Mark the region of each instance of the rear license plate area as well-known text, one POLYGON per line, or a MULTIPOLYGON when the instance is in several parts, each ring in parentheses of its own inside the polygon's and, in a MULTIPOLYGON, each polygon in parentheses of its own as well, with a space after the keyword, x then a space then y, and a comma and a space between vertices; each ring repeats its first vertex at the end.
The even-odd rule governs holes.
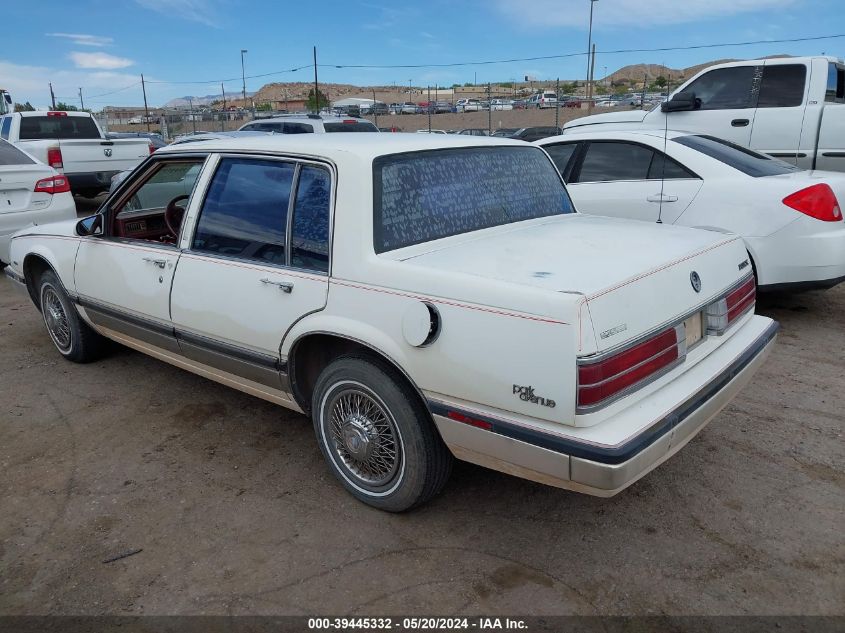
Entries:
POLYGON ((704 319, 701 312, 697 312, 684 320, 684 326, 686 342, 686 349, 689 350, 701 341, 704 335, 703 328, 704 319))

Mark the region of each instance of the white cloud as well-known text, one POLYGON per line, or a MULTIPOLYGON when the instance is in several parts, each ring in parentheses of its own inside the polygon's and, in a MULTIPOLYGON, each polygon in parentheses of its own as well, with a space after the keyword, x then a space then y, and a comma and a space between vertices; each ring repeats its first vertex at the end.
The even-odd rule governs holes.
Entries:
MULTIPOLYGON (((598 26, 646 26, 685 23, 743 13, 770 11, 780 9, 797 4, 801 0, 708 0, 704 3, 685 0, 652 0, 645 4, 640 0, 608 0, 594 4, 594 28, 598 26)), ((526 27, 573 27, 586 29, 589 21, 590 3, 585 0, 533 0, 529 2, 515 2, 511 0, 496 0, 496 8, 509 20, 526 27)))
POLYGON ((220 28, 220 21, 217 0, 136 0, 137 4, 144 8, 163 14, 169 17, 176 17, 206 25, 215 28, 220 28))
POLYGON ((100 47, 112 44, 114 41, 112 37, 92 35, 88 34, 53 33, 46 33, 47 36, 52 37, 69 39, 75 44, 85 46, 89 46, 100 47))
POLYGON ((100 52, 88 53, 75 51, 68 55, 78 68, 109 70, 124 68, 134 65, 134 61, 129 59, 115 56, 105 53, 100 52))

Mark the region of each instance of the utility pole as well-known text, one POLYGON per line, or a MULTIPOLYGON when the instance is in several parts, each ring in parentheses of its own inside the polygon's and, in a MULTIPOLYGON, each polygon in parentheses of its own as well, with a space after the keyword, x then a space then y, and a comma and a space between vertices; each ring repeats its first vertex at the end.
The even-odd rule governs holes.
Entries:
POLYGON ((431 116, 432 112, 431 93, 430 84, 428 87, 428 108, 427 106, 428 114, 428 130, 431 134, 431 116))
POLYGON ((560 95, 560 89, 559 76, 556 81, 556 97, 555 120, 555 127, 559 127, 559 117, 560 95))
POLYGON ((190 97, 189 96, 190 112, 190 116, 192 123, 193 131, 195 135, 196 133, 196 123, 193 108, 192 98, 190 97))
POLYGON ((412 87, 412 79, 409 79, 409 94, 408 99, 409 103, 411 101, 412 87))
POLYGON ((79 98, 80 98, 81 110, 84 110, 84 103, 82 93, 82 89, 81 86, 78 90, 79 98))
POLYGON ((592 84, 594 75, 595 65, 595 43, 592 46, 591 58, 590 71, 588 83, 588 90, 589 94, 588 99, 588 113, 592 111, 593 105, 593 91, 592 84))
POLYGON ((588 37, 587 60, 587 85, 586 90, 588 100, 590 95, 589 92, 590 91, 589 84, 591 76, 591 66, 592 34, 593 11, 594 3, 599 0, 590 0, 590 7, 589 26, 588 37))
POLYGON ((487 88, 488 115, 488 135, 492 134, 492 116, 491 93, 491 86, 488 81, 487 88))
POLYGON ((48 83, 51 97, 52 109, 53 110, 55 111, 56 106, 55 97, 52 87, 52 83, 48 83))
POLYGON ((150 131, 150 127, 148 107, 146 94, 145 89, 145 82, 143 74, 141 74, 142 91, 143 95, 144 103, 145 117, 145 121, 148 134, 150 131))
POLYGON ((223 106, 223 115, 221 118, 221 131, 225 131, 225 123, 228 119, 228 113, 226 99, 225 88, 223 82, 221 82, 221 86, 223 106))
POLYGON ((377 128, 378 126, 378 116, 376 108, 376 96, 374 87, 372 88, 373 98, 373 102, 372 111, 374 118, 374 124, 377 128))
POLYGON ((245 80, 245 78, 244 54, 249 51, 245 49, 241 49, 240 52, 241 56, 242 74, 242 94, 243 106, 245 110, 246 108, 245 80))
POLYGON ((318 70, 317 61, 316 46, 314 46, 313 49, 314 78, 314 87, 315 101, 316 113, 319 114, 320 110, 319 96, 318 83, 318 76, 317 74, 318 70))

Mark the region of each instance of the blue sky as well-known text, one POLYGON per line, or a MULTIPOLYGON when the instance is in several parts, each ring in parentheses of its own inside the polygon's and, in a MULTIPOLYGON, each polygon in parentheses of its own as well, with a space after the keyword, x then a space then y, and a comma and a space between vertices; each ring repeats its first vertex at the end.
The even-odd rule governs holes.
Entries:
MULTIPOLYGON (((219 83, 175 83, 225 79, 227 93, 241 90, 240 48, 246 49, 246 75, 257 75, 311 64, 311 45, 317 45, 321 81, 359 84, 444 85, 474 81, 505 81, 528 74, 542 78, 584 78, 586 57, 462 67, 399 69, 337 69, 335 65, 438 64, 565 54, 586 50, 589 0, 428 0, 416 3, 344 0, 299 1, 225 0, 40 0, 20 3, 4 2, 0 10, 3 46, 0 55, 0 86, 10 90, 15 100, 43 107, 49 104, 48 82, 52 81, 57 98, 78 104, 78 87, 82 87, 87 107, 141 104, 140 74, 145 73, 149 105, 160 105, 173 97, 219 93, 219 83)), ((595 5, 593 37, 599 51, 807 37, 845 33, 845 2, 838 0, 599 0, 595 5)), ((845 38, 831 40, 683 51, 597 55, 597 76, 631 63, 662 63, 677 68, 725 57, 750 58, 779 53, 802 55, 823 53, 845 56, 845 38)), ((313 76, 311 69, 246 80, 249 91, 271 81, 307 81, 313 76)))

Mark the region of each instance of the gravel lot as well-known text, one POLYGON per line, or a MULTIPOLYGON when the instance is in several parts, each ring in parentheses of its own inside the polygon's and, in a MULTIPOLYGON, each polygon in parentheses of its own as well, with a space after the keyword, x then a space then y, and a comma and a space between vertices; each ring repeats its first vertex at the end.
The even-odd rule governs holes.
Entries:
MULTIPOLYGON (((307 419, 116 345, 106 359, 88 366, 69 364, 54 351, 34 306, 3 277, 0 290, 0 614, 628 614, 845 614, 845 449, 843 444, 845 373, 845 286, 825 292, 765 297, 757 310, 782 322, 777 348, 746 390, 678 455, 616 498, 598 500, 459 463, 444 494, 417 511, 399 516, 381 513, 353 500, 334 480, 322 460, 307 419), (110 564, 105 559, 139 548, 141 552, 110 564)), ((80 215, 96 205, 81 203, 80 215)))

